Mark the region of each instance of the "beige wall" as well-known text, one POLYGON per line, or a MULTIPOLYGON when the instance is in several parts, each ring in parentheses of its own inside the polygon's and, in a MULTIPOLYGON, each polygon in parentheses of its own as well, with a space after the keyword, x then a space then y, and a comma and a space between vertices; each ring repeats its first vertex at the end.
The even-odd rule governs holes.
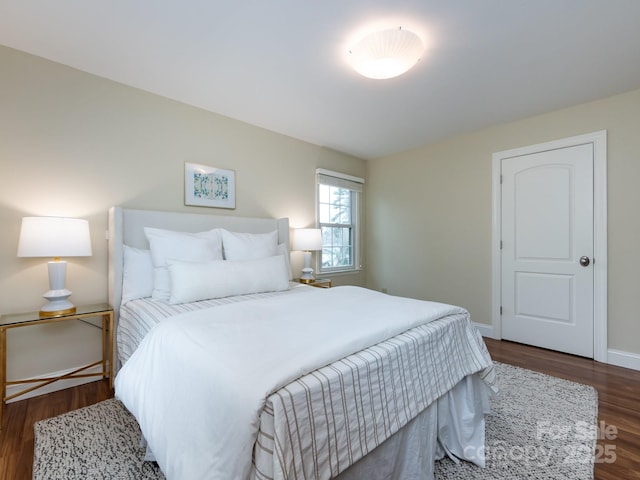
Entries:
POLYGON ((412 151, 368 163, 367 208, 368 286, 401 295, 446 302, 466 306, 477 323, 491 324, 491 256, 492 212, 491 197, 492 153, 505 150, 602 130, 608 130, 608 340, 610 349, 640 354, 640 317, 637 306, 640 282, 635 259, 640 242, 640 189, 638 185, 640 178, 640 90, 456 137, 412 151))
MULTIPOLYGON (((34 310, 42 304, 41 294, 48 288, 45 259, 19 259, 15 256, 21 216, 32 215, 68 215, 90 220, 94 256, 69 260, 67 283, 75 303, 107 301, 107 253, 105 235, 108 208, 116 203, 130 207, 252 216, 290 217, 292 227, 310 226, 315 220, 314 169, 319 166, 366 178, 367 228, 365 239, 368 286, 401 295, 442 301, 467 306, 476 322, 491 324, 491 156, 494 152, 605 129, 608 133, 609 297, 609 347, 640 354, 640 323, 635 307, 640 281, 635 272, 634 251, 640 243, 640 217, 636 211, 640 203, 640 135, 640 90, 454 138, 410 152, 366 163, 360 160, 74 70, 73 69, 0 46, 0 294, 0 313, 34 310), (233 211, 183 206, 183 161, 196 162, 236 170, 237 208, 233 211)), ((63 325, 9 332, 9 376, 27 376, 70 368, 92 359, 99 350, 99 331, 86 325, 63 325)), ((336 283, 363 284, 362 275, 335 277, 336 283)))
MULTIPOLYGON (((15 258, 21 217, 33 215, 60 215, 87 218, 91 225, 93 257, 69 259, 67 286, 73 293, 71 300, 77 304, 107 301, 107 244, 105 238, 108 207, 117 204, 135 208, 198 212, 256 217, 290 217, 291 227, 306 227, 315 223, 315 167, 323 167, 363 177, 367 171, 364 161, 134 89, 4 47, 0 47, 0 226, 0 313, 37 310, 43 302, 40 295, 48 289, 45 259, 15 258), (236 207, 234 211, 183 206, 183 165, 187 161, 236 170, 236 207)), ((85 325, 66 325, 38 329, 32 333, 9 331, 9 374, 26 376, 74 367, 99 352, 99 331, 85 325)), ((363 283, 362 275, 336 277, 336 283, 363 283)), ((301 267, 301 259, 293 252, 294 267, 301 267)))

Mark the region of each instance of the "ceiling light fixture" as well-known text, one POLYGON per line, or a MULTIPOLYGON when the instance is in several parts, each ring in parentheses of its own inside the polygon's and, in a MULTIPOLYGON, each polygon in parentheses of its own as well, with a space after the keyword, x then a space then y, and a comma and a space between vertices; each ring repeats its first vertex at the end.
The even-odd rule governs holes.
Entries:
POLYGON ((386 79, 398 76, 408 71, 419 61, 425 48, 422 40, 416 33, 401 27, 377 31, 369 34, 358 41, 349 51, 349 55, 353 68, 363 76, 374 79, 386 79))

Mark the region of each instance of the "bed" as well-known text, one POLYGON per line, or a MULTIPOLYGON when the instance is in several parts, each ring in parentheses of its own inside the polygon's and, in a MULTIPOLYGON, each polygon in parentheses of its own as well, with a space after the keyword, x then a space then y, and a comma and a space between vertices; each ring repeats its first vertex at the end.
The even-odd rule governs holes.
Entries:
POLYGON ((488 412, 490 393, 495 389, 492 363, 483 342, 464 308, 392 296, 357 287, 315 288, 291 282, 288 220, 137 210, 114 207, 109 210, 109 296, 115 312, 117 356, 116 395, 139 422, 150 458, 155 459, 168 479, 387 479, 432 479, 435 460, 446 455, 484 465, 484 415, 488 412))

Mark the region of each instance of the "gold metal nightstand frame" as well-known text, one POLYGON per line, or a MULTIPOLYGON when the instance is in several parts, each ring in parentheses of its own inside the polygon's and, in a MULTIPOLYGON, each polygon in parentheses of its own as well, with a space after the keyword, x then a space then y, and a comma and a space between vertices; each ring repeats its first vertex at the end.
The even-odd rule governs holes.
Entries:
POLYGON ((302 279, 296 279, 299 283, 310 286, 313 286, 319 288, 331 288, 332 286, 332 280, 328 278, 317 278, 310 282, 303 281, 302 279))
POLYGON ((109 378, 110 388, 113 388, 113 376, 114 354, 113 338, 114 316, 112 307, 107 304, 96 304, 77 307, 75 312, 52 317, 43 317, 37 312, 4 315, 0 316, 0 384, 2 401, 0 405, 0 430, 2 426, 2 421, 6 402, 12 399, 48 385, 59 380, 100 376, 109 378), (82 319, 90 317, 102 317, 102 359, 74 370, 63 375, 52 377, 44 377, 7 381, 6 374, 7 361, 6 354, 6 334, 8 329, 82 319), (29 384, 38 383, 8 396, 6 393, 8 385, 29 384), (102 371, 93 373, 81 373, 97 365, 102 365, 102 371))

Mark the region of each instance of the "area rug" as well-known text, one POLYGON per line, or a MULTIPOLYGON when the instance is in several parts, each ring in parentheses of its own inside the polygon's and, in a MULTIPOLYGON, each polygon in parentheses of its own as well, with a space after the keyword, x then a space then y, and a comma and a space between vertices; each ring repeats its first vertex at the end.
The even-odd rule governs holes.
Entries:
POLYGON ((496 363, 498 382, 501 392, 492 403, 491 412, 486 419, 486 432, 485 449, 486 467, 481 469, 467 462, 455 463, 447 458, 436 463, 436 480, 466 479, 483 480, 513 479, 544 480, 593 480, 594 454, 597 437, 597 391, 592 387, 505 364, 496 363))
MULTIPOLYGON (((597 417, 597 393, 592 387, 575 383, 508 365, 496 363, 500 395, 492 401, 492 412, 487 418, 485 450, 487 462, 486 468, 482 469, 468 463, 444 459, 436 463, 436 480, 471 479, 592 480, 597 417)), ((164 478, 156 464, 143 461, 144 449, 139 446, 140 432, 137 423, 118 400, 110 399, 94 405, 36 423, 33 480, 115 479, 120 480, 159 480, 164 478)))

